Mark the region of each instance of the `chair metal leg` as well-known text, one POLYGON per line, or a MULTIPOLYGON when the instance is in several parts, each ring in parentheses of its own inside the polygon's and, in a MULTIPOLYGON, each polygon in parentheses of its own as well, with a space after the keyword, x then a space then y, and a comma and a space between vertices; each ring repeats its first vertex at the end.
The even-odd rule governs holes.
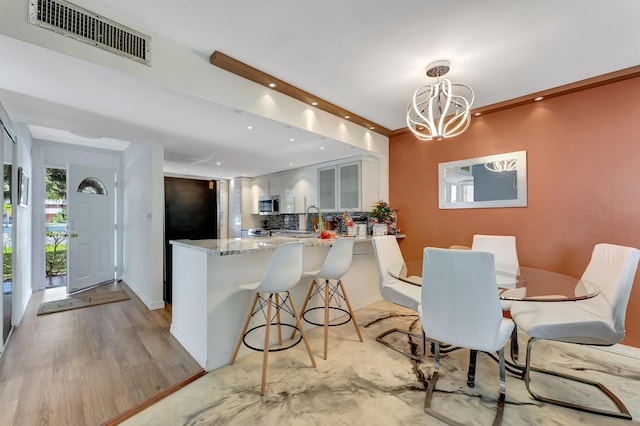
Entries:
POLYGON ((475 375, 476 369, 477 355, 478 351, 476 350, 470 350, 469 359, 469 364, 467 376, 467 386, 472 388, 475 387, 475 375))
POLYGON ((506 396, 506 381, 505 364, 504 349, 502 348, 498 351, 499 355, 499 367, 500 387, 500 391, 498 401, 498 405, 496 415, 494 419, 493 426, 497 426, 501 424, 503 416, 505 404, 506 396))
POLYGON ((424 338, 424 332, 422 336, 411 332, 407 330, 397 329, 399 328, 394 328, 385 331, 376 337, 376 341, 397 352, 415 361, 421 360, 424 356, 426 352, 426 341, 424 338), (393 334, 394 333, 400 333, 405 335, 409 338, 409 342, 411 349, 411 353, 406 352, 400 348, 396 347, 384 340, 386 336, 393 334), (412 338, 414 338, 422 342, 422 350, 421 354, 414 353, 416 345, 411 342, 412 338))
POLYGON ((512 332, 510 342, 510 354, 511 358, 513 361, 517 361, 519 356, 519 348, 518 341, 517 326, 515 326, 512 332))
MULTIPOLYGON (((430 378, 427 386, 424 407, 424 412, 449 425, 454 426, 461 426, 462 424, 436 411, 431 408, 431 402, 439 374, 440 358, 440 342, 434 342, 434 352, 435 356, 434 367, 434 372, 430 378)), ((506 397, 506 385, 505 368, 504 349, 498 350, 499 358, 500 391, 499 395, 496 415, 492 424, 494 426, 499 426, 502 422, 506 397)), ((477 351, 473 350, 474 355, 469 356, 473 359, 477 355, 477 351)))
POLYGON ((526 388, 532 397, 538 400, 552 404, 574 409, 581 411, 602 415, 630 420, 632 419, 630 412, 618 397, 601 383, 578 377, 562 373, 544 369, 531 367, 530 361, 533 344, 540 339, 536 338, 530 338, 527 345, 527 350, 524 377, 526 388), (530 387, 530 371, 534 371, 590 385, 596 387, 610 399, 615 404, 619 411, 618 412, 590 407, 567 401, 558 400, 542 396, 533 392, 530 387))

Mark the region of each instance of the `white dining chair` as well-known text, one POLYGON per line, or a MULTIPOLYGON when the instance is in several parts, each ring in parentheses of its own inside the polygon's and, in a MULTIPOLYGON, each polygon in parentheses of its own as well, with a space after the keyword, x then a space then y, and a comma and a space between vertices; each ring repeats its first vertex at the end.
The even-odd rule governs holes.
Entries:
POLYGON ((593 298, 569 302, 533 302, 519 301, 512 304, 511 315, 517 326, 530 337, 528 341, 524 377, 527 390, 535 399, 557 405, 592 413, 627 419, 631 419, 631 415, 625 405, 612 392, 599 382, 558 372, 531 366, 532 350, 534 343, 540 340, 548 340, 586 345, 608 346, 621 342, 625 334, 625 319, 628 301, 640 257, 640 250, 630 247, 601 243, 595 245, 590 261, 586 268, 578 285, 598 286, 599 294, 593 298), (619 411, 613 411, 542 396, 531 389, 531 371, 538 372, 575 381, 597 387, 614 402, 619 411))
MULTIPOLYGON (((305 271, 303 275, 312 278, 310 285, 301 310, 303 319, 310 324, 324 327, 324 360, 328 358, 328 327, 339 326, 351 321, 360 341, 363 342, 363 338, 345 288, 342 279, 349 269, 352 262, 355 239, 346 237, 337 239, 332 245, 321 268, 317 270, 305 271), (324 323, 317 323, 304 315, 316 309, 324 309, 324 323), (330 323, 329 314, 330 310, 339 311, 345 314, 345 319, 337 323, 330 323), (313 296, 320 296, 323 300, 323 306, 306 309, 313 296), (342 301, 344 301, 347 309, 342 308, 342 301)), ((295 329, 291 337, 295 336, 295 329)))
POLYGON ((305 344, 312 366, 316 368, 316 363, 289 290, 297 284, 302 277, 304 242, 293 242, 280 245, 273 253, 266 268, 264 275, 260 281, 240 285, 241 289, 255 292, 255 297, 231 359, 230 364, 234 364, 240 347, 242 343, 251 349, 264 352, 263 359, 261 389, 261 394, 264 395, 266 388, 268 357, 269 352, 288 349, 296 345, 300 340, 289 342, 288 346, 283 347, 282 326, 293 328, 301 333, 301 339, 305 344), (264 328, 264 347, 258 348, 250 345, 245 340, 250 333, 264 328), (252 319, 259 311, 266 322, 247 331, 252 319), (271 325, 277 326, 278 338, 278 344, 275 348, 270 346, 271 325), (281 320, 281 312, 294 317, 295 326, 281 320))
POLYGON ((447 416, 431 408, 431 401, 439 375, 441 342, 472 350, 490 353, 499 352, 499 374, 500 382, 497 411, 493 425, 500 424, 503 415, 506 396, 506 385, 504 347, 514 327, 514 322, 502 316, 495 271, 494 257, 492 253, 469 250, 452 250, 426 247, 423 252, 423 264, 421 302, 418 311, 426 338, 435 341, 435 350, 434 373, 429 377, 425 400, 425 412, 449 424, 459 424, 447 416))
MULTIPOLYGON (((373 249, 378 271, 379 285, 379 290, 383 299, 390 302, 415 311, 417 320, 417 309, 420 303, 420 298, 421 290, 419 286, 413 285, 394 278, 388 272, 390 267, 395 264, 402 264, 404 260, 395 236, 389 235, 385 236, 377 236, 372 238, 373 249)), ((385 331, 376 337, 377 341, 394 350, 402 354, 415 360, 421 359, 424 356, 426 343, 423 335, 414 333, 409 330, 405 330, 393 328, 385 331), (415 351, 408 352, 403 349, 393 345, 384 339, 394 333, 400 333, 406 335, 409 340, 409 347, 414 348, 413 339, 418 340, 422 346, 422 354, 412 353, 415 351)))
MULTIPOLYGON (((495 258, 496 280, 497 286, 508 290, 502 296, 510 296, 514 298, 521 298, 525 296, 526 288, 516 288, 517 278, 520 272, 519 262, 516 243, 516 237, 507 235, 487 235, 475 234, 473 238, 471 250, 489 252, 494 254, 495 258)), ((511 338, 510 355, 513 360, 518 359, 518 350, 517 329, 515 329, 511 338)), ((501 300, 501 307, 504 312, 509 312, 512 302, 508 300, 501 300)))

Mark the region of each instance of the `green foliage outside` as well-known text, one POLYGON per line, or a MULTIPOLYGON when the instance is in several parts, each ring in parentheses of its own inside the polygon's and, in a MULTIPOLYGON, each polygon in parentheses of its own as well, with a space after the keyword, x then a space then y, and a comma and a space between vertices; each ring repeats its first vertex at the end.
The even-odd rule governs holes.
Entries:
POLYGON ((12 275, 12 252, 11 248, 5 248, 3 251, 3 271, 4 277, 3 275, 4 280, 11 279, 12 275))
POLYGON ((67 258, 66 235, 65 233, 46 231, 47 240, 52 243, 46 245, 46 255, 45 268, 46 276, 62 275, 66 274, 67 258))
POLYGON ((46 168, 46 195, 47 199, 66 199, 66 169, 60 169, 46 168))
MULTIPOLYGON (((62 275, 66 274, 67 260, 67 237, 65 232, 58 232, 46 231, 47 241, 45 267, 46 276, 62 275)), ((46 183, 46 199, 56 200, 66 199, 67 195, 66 188, 66 169, 61 169, 47 168, 45 177, 46 183)), ((66 208, 59 212, 51 219, 50 223, 66 223, 66 208)))

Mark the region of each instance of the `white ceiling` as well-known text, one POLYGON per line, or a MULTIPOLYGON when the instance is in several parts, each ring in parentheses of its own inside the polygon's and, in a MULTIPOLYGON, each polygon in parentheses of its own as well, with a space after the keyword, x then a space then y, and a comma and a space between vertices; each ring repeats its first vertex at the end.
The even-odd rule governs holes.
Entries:
MULTIPOLYGON (((450 80, 469 84, 476 93, 475 107, 484 106, 640 64, 640 3, 636 0, 539 0, 535 1, 499 0, 474 1, 388 0, 315 1, 301 0, 248 1, 90 0, 100 8, 112 11, 111 19, 136 23, 135 29, 160 34, 190 48, 208 58, 215 49, 392 130, 404 127, 407 102, 416 88, 429 80, 424 74, 425 65, 440 58, 451 61, 450 80)), ((360 149, 225 106, 159 86, 140 79, 15 40, 0 35, 0 99, 14 120, 30 124, 33 137, 121 149, 129 142, 158 143, 165 147, 165 171, 211 177, 250 176, 363 153, 360 149), (179 122, 165 104, 182 112, 179 122), (109 136, 101 139, 83 138, 77 135, 109 136), (249 124, 260 131, 246 131, 249 124)))

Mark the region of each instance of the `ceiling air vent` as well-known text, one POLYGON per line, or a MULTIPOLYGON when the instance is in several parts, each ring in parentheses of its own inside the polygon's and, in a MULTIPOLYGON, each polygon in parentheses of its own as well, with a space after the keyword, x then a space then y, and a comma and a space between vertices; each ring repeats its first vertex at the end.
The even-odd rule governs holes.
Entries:
POLYGON ((28 23, 45 28, 77 40, 85 42, 144 64, 150 65, 150 51, 151 37, 145 35, 97 14, 63 0, 30 0, 28 23))

